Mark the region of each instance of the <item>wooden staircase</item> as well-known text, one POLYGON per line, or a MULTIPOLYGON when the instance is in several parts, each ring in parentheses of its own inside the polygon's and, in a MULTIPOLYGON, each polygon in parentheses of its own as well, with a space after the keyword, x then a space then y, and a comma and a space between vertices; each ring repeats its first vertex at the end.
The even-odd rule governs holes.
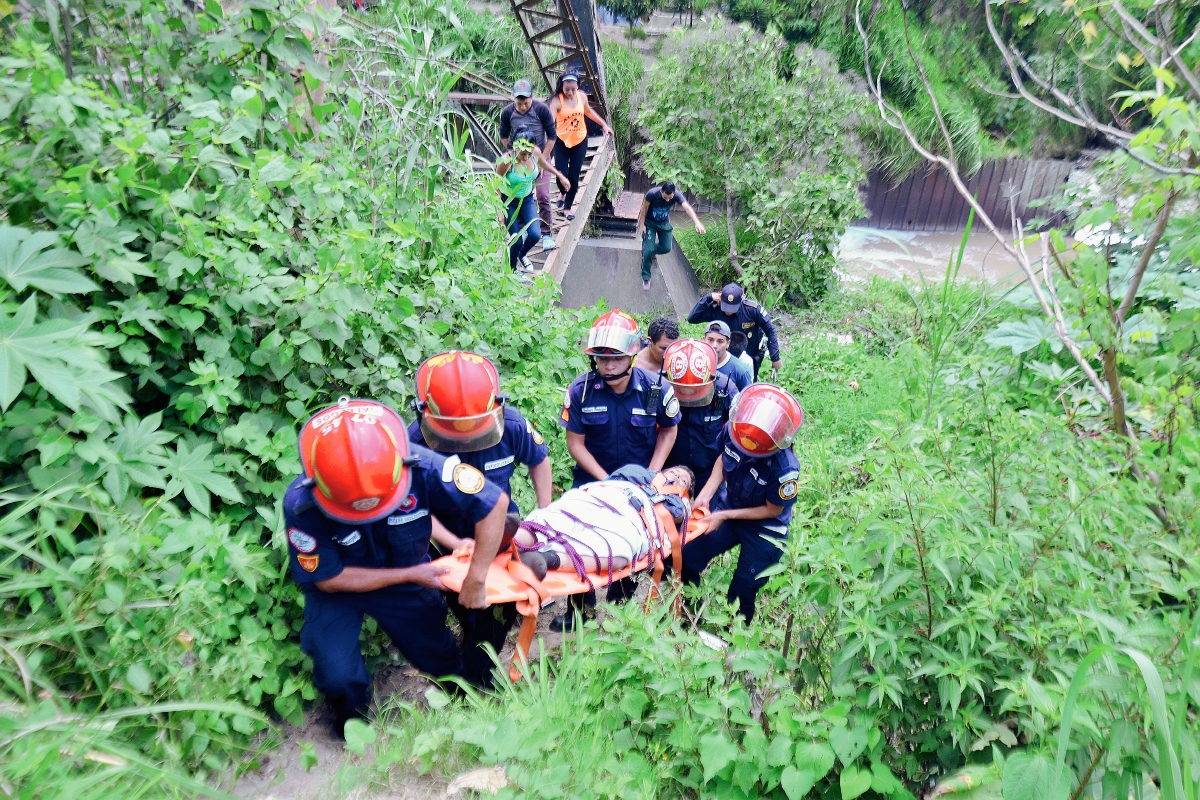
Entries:
POLYGON ((551 201, 553 220, 553 235, 558 247, 548 252, 538 248, 528 256, 538 269, 538 274, 548 274, 559 283, 580 239, 585 232, 592 209, 599 195, 614 154, 611 138, 601 136, 588 138, 588 148, 580 178, 580 186, 576 194, 574 211, 576 219, 568 221, 563 210, 556 205, 561 198, 555 179, 551 183, 551 201))

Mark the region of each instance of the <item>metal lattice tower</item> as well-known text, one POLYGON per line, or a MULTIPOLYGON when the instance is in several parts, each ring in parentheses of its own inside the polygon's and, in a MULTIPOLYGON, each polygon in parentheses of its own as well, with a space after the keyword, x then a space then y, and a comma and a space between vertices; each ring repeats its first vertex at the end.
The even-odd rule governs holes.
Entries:
POLYGON ((596 31, 594 0, 510 0, 511 7, 520 25, 549 92, 553 90, 558 77, 568 71, 575 71, 581 79, 581 89, 589 95, 589 102, 603 117, 608 117, 599 38, 596 31))

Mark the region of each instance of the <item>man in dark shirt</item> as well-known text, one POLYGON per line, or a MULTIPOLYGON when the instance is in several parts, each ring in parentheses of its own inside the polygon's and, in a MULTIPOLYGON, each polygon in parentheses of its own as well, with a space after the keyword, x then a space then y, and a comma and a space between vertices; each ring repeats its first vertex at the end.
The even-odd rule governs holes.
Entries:
POLYGON ((773 370, 778 370, 782 366, 776 332, 769 313, 755 301, 745 299, 742 287, 734 282, 725 286, 722 290, 700 298, 686 320, 692 324, 719 320, 727 323, 732 331, 741 331, 747 336, 747 351, 754 361, 754 379, 758 381, 758 375, 763 356, 761 351, 765 339, 773 370))
POLYGON ((642 234, 642 270, 643 290, 649 291, 653 259, 656 254, 665 254, 671 251, 673 244, 670 210, 677 205, 690 217, 698 233, 703 234, 707 231, 692 207, 671 181, 653 188, 647 192, 639 212, 637 232, 642 234))
MULTIPOLYGON (((502 110, 500 125, 500 138, 504 147, 508 148, 515 135, 523 133, 534 142, 546 160, 550 161, 557 137, 555 118, 548 106, 532 97, 532 82, 527 79, 520 79, 514 83, 514 101, 502 110)), ((552 235, 553 223, 550 199, 550 186, 551 174, 546 170, 541 170, 535 182, 535 195, 543 232, 542 243, 543 252, 557 247, 552 235)))

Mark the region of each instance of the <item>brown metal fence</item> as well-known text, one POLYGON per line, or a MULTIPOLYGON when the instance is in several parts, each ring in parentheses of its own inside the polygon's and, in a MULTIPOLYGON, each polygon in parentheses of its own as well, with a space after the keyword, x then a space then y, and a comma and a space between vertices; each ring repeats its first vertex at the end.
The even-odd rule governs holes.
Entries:
MULTIPOLYGON (((931 231, 962 230, 966 225, 970 206, 956 190, 946 171, 936 168, 920 170, 897 184, 881 173, 871 173, 865 192, 868 215, 858 223, 881 229, 931 231)), ((989 162, 966 181, 967 187, 999 228, 1010 229, 1014 204, 1017 218, 1024 223, 1035 217, 1051 217, 1051 210, 1043 207, 1031 208, 1030 203, 1060 192, 1075 164, 1067 161, 1006 159, 989 162)))

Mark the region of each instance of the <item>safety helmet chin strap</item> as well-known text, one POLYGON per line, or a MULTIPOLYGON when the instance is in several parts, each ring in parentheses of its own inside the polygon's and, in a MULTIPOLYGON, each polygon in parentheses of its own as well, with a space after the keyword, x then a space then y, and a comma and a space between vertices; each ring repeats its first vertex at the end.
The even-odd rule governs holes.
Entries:
MULTIPOLYGON (((608 376, 602 375, 598 369, 596 356, 589 354, 589 359, 592 372, 603 381, 607 384, 620 381, 627 376, 631 375, 632 371, 634 358, 631 356, 625 356, 630 358, 630 362, 625 371, 616 375, 608 376)), ((624 354, 616 354, 624 356, 624 354)))
POLYGON ((613 383, 621 380, 632 373, 632 361, 625 371, 615 375, 607 375, 600 374, 601 379, 606 383, 613 383))

